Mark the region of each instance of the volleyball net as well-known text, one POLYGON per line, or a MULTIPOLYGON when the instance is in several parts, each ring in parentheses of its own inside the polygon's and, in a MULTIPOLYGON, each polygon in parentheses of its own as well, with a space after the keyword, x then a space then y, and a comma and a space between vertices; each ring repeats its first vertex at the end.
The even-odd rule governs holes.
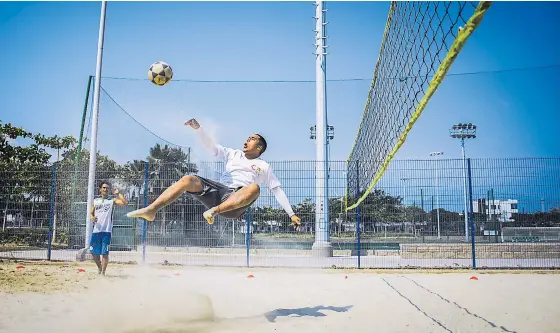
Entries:
POLYGON ((346 206, 347 211, 356 208, 369 194, 383 175, 389 164, 405 141, 408 134, 443 81, 455 60, 484 17, 492 3, 487 1, 477 2, 407 2, 395 1, 391 4, 377 62, 374 71, 361 122, 350 154, 347 160, 348 164, 346 206))

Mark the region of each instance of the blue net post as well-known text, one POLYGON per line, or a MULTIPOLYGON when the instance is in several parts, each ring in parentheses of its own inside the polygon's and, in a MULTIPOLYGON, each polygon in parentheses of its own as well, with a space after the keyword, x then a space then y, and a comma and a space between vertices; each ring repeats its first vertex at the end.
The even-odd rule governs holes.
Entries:
POLYGON ((52 243, 53 225, 54 215, 55 201, 55 197, 56 189, 55 191, 56 183, 56 168, 57 164, 55 162, 52 167, 51 178, 50 204, 49 213, 49 218, 48 239, 47 260, 51 260, 52 243))
POLYGON ((246 264, 248 268, 250 265, 250 253, 251 227, 251 210, 250 206, 247 210, 246 227, 246 264))
MULTIPOLYGON (((361 205, 356 206, 356 217, 357 239, 357 253, 358 269, 362 268, 361 267, 361 205)), ((359 199, 360 195, 359 191, 360 187, 359 182, 359 161, 356 161, 356 180, 357 178, 356 185, 357 189, 356 190, 357 196, 356 194, 356 199, 359 199)))
MULTIPOLYGON (((144 190, 143 201, 144 207, 147 207, 148 203, 148 195, 149 173, 149 163, 147 160, 145 163, 144 185, 144 190)), ((144 220, 142 231, 142 261, 145 262, 146 250, 147 227, 147 222, 148 221, 144 220)))
POLYGON ((473 209, 472 188, 471 160, 468 157, 467 162, 468 179, 469 203, 469 213, 468 211, 470 221, 471 243, 472 259, 472 263, 473 269, 476 269, 475 243, 475 225, 473 209))

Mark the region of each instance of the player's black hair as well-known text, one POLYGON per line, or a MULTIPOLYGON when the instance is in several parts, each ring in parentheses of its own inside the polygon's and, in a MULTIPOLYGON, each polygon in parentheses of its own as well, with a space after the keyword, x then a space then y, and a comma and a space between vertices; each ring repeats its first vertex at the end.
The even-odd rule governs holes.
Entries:
POLYGON ((263 147, 262 151, 260 153, 261 156, 266 150, 267 148, 267 143, 263 136, 260 134, 255 134, 259 137, 259 141, 260 143, 263 147))
POLYGON ((106 185, 110 186, 110 183, 106 181, 99 181, 98 185, 98 189, 102 189, 101 188, 104 184, 108 184, 106 185))

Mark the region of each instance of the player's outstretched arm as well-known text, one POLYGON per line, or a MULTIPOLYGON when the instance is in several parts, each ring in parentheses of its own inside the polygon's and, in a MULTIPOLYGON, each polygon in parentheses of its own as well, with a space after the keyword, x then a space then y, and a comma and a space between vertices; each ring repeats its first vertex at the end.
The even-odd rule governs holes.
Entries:
POLYGON ((197 135, 202 142, 205 147, 215 156, 218 154, 218 150, 217 145, 211 137, 207 135, 207 134, 200 125, 197 120, 193 118, 185 122, 185 126, 189 126, 194 129, 197 134, 197 135))
POLYGON ((277 201, 290 217, 292 222, 294 225, 297 231, 299 231, 301 221, 299 217, 297 217, 293 211, 292 207, 285 193, 281 187, 279 186, 278 186, 271 189, 277 201))

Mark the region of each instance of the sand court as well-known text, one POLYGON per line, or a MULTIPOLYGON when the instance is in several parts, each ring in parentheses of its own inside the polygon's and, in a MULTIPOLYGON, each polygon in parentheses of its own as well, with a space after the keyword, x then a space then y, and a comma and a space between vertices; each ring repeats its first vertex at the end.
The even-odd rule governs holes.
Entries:
POLYGON ((95 267, 89 263, 4 263, 0 265, 1 290, 0 311, 0 332, 72 332, 93 333, 220 332, 450 332, 560 332, 560 311, 557 306, 560 293, 560 275, 553 272, 506 272, 490 273, 465 271, 447 273, 403 271, 372 271, 189 267, 169 266, 111 265, 105 278, 98 276, 95 267), (479 280, 470 280, 475 275, 479 280))

